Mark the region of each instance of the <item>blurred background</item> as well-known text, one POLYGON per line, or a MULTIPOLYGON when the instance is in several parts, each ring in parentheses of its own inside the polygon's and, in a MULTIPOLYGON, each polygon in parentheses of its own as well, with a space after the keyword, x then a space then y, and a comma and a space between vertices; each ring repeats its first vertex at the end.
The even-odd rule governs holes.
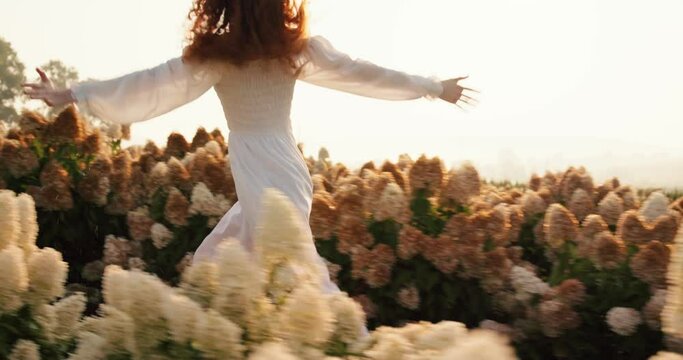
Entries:
MULTIPOLYGON (((294 133, 307 155, 316 155, 321 146, 327 147, 332 160, 354 168, 367 161, 396 160, 402 152, 416 159, 421 154, 442 157, 448 167, 469 159, 484 177, 495 180, 527 181, 531 174, 565 169, 569 166, 585 166, 597 182, 616 176, 626 184, 672 188, 683 185, 683 147, 682 134, 683 52, 677 44, 683 36, 683 3, 677 0, 640 1, 592 0, 553 2, 538 0, 494 0, 472 1, 448 0, 344 0, 311 0, 310 5, 311 33, 324 35, 341 51, 397 70, 443 78, 470 76, 463 84, 480 90, 480 105, 467 113, 445 102, 422 100, 399 102, 366 98, 301 83, 297 85, 292 115, 294 133)), ((4 112, 43 106, 37 101, 28 102, 5 91, 12 71, 11 53, 24 65, 23 74, 31 81, 38 80, 34 68, 48 64, 65 79, 65 86, 73 81, 110 78, 157 65, 181 53, 191 0, 104 0, 1 0, 0 9, 1 59, 8 59, 0 72, 0 91, 4 112)), ((143 144, 148 138, 162 145, 173 130, 190 138, 199 126, 229 132, 216 94, 211 90, 197 100, 158 118, 133 125, 130 144, 143 144)))

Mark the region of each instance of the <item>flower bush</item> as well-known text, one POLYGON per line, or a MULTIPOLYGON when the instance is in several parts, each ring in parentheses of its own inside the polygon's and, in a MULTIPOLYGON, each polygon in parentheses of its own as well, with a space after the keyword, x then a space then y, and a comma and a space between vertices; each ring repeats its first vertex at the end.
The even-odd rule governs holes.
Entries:
POLYGON ((171 283, 177 283, 182 268, 189 262, 188 252, 195 249, 236 198, 226 155, 227 148, 220 131, 207 132, 200 128, 190 144, 179 134, 171 134, 163 151, 153 143, 121 149, 121 140, 129 137, 129 128, 120 126, 98 127, 83 120, 71 105, 50 121, 36 112, 24 111, 18 126, 7 130, 0 139, 0 188, 31 194, 36 201, 40 231, 37 241, 39 246, 50 246, 60 251, 69 265, 69 283, 79 284, 89 297, 87 312, 91 314, 102 300, 100 292, 103 269, 107 264, 117 264, 126 268, 145 268, 171 283))
POLYGON ((85 309, 86 301, 84 293, 68 291, 65 287, 68 268, 68 264, 63 261, 61 253, 52 248, 35 246, 38 230, 35 205, 32 197, 27 194, 17 194, 8 190, 0 190, 0 209, 3 215, 0 219, 0 305, 0 359, 62 359, 75 347, 75 327, 85 309))
MULTIPOLYGON (((310 223, 318 252, 324 256, 333 281, 363 308, 369 330, 396 325, 407 332, 399 342, 392 329, 382 347, 425 350, 410 335, 420 321, 449 321, 492 330, 511 338, 520 358, 646 358, 666 349, 680 352, 680 245, 674 247, 683 212, 683 197, 669 196, 660 191, 645 191, 621 184, 615 177, 597 185, 584 167, 532 176, 526 184, 494 183, 482 180, 471 162, 447 170, 439 158, 400 156, 396 164, 386 160, 380 167, 369 161, 356 172, 332 161, 324 148, 316 156, 305 158, 315 186, 310 223)), ((60 251, 69 265, 68 290, 85 292, 88 301, 85 313, 91 316, 103 300, 99 320, 94 320, 81 343, 100 344, 97 350, 132 357, 147 351, 177 351, 195 356, 205 350, 179 340, 192 338, 187 332, 174 340, 140 339, 147 344, 135 345, 121 339, 111 346, 101 327, 109 317, 125 322, 126 309, 116 308, 117 301, 135 301, 127 282, 147 284, 151 299, 173 298, 186 314, 163 300, 149 300, 159 309, 149 309, 148 315, 172 307, 185 324, 208 316, 205 327, 235 328, 217 317, 226 318, 260 344, 258 350, 243 342, 245 354, 263 359, 286 346, 293 357, 306 357, 291 340, 268 343, 269 335, 249 329, 236 304, 249 309, 245 296, 269 300, 283 312, 303 273, 313 272, 280 260, 268 260, 263 281, 244 274, 243 282, 262 281, 264 295, 241 284, 221 285, 221 274, 240 272, 207 265, 188 267, 195 249, 229 207, 237 200, 225 142, 218 129, 210 133, 200 127, 191 142, 176 133, 170 135, 164 149, 152 144, 122 148, 119 140, 128 136, 129 129, 117 127, 99 129, 81 120, 74 108, 68 108, 51 121, 25 111, 19 127, 7 130, 0 138, 0 187, 30 194, 35 200, 39 229, 37 246, 50 246, 60 251), (204 315, 212 309, 217 313, 196 318, 198 305, 204 315)), ((313 337, 296 340, 323 352, 346 351, 349 341, 322 350, 320 338, 313 337)), ((160 315, 139 326, 168 327, 174 321, 160 315)), ((246 261, 235 248, 222 255, 236 264, 246 261)), ((302 300, 298 303, 321 310, 332 305, 302 300)), ((22 341, 17 351, 32 351, 33 345, 22 341)), ((288 255, 286 246, 265 253, 288 255)), ((323 322, 314 326, 320 334, 328 331, 323 322)), ((347 313, 352 305, 342 305, 347 313)))
POLYGON ((393 324, 422 319, 433 321, 448 319, 489 328, 511 335, 521 358, 645 358, 664 347, 660 317, 667 292, 666 274, 674 238, 681 223, 681 198, 672 201, 658 190, 641 199, 634 187, 621 185, 616 178, 596 186, 584 168, 571 168, 564 172, 532 176, 528 184, 518 188, 493 186, 480 180, 475 169, 468 163, 446 172, 438 158, 429 159, 423 156, 414 162, 404 155, 397 164, 386 162, 378 169, 370 162, 361 169, 360 175, 350 174, 341 164, 333 165, 319 158, 313 166, 315 190, 311 223, 319 250, 328 260, 329 269, 340 286, 363 303, 372 325, 393 324))
MULTIPOLYGON (((79 319, 84 300, 62 300, 54 307, 68 309, 68 323, 60 323, 61 329, 76 336, 75 348, 68 355, 67 359, 252 359, 403 359, 470 359, 475 355, 481 359, 515 359, 515 354, 506 337, 494 331, 482 329, 469 331, 462 323, 444 321, 436 324, 425 322, 414 323, 401 328, 380 327, 374 332, 367 332, 363 308, 344 293, 323 294, 320 289, 324 277, 319 268, 311 266, 308 240, 303 232, 297 232, 294 205, 279 191, 271 188, 266 191, 263 200, 266 219, 278 218, 277 222, 263 222, 256 240, 256 254, 248 254, 236 238, 226 238, 218 247, 217 261, 203 261, 186 268, 179 287, 170 287, 155 275, 136 269, 126 270, 114 264, 106 266, 103 282, 104 300, 96 315, 79 319), (277 275, 285 270, 288 275, 277 275)), ((18 339, 13 345, 10 359, 38 359, 42 346, 25 339, 18 339)), ((60 282, 52 276, 44 284, 55 286, 60 282)), ((61 359, 60 353, 45 358, 61 359)), ((63 337, 66 332, 54 332, 63 337)))

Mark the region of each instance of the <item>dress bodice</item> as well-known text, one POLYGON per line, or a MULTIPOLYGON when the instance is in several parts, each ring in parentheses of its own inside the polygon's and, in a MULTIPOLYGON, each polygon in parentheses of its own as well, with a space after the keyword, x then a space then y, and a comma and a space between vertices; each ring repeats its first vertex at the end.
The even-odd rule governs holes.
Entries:
POLYGON ((108 80, 79 82, 72 86, 71 90, 78 104, 103 120, 124 124, 142 121, 161 115, 197 98, 213 87, 221 101, 230 131, 249 132, 291 130, 290 117, 291 102, 296 81, 300 80, 316 85, 369 97, 391 100, 405 100, 422 98, 435 99, 443 92, 442 83, 437 78, 420 76, 386 68, 362 59, 353 59, 348 55, 334 48, 328 40, 320 35, 308 39, 306 47, 294 60, 301 70, 296 74, 275 60, 255 60, 242 67, 211 61, 200 64, 187 64, 179 56, 154 67, 141 70, 108 80))
POLYGON ((284 71, 280 64, 270 61, 254 61, 240 68, 233 66, 226 67, 220 80, 214 87, 223 107, 229 130, 241 132, 278 131, 291 131, 290 113, 296 78, 293 74, 284 71))

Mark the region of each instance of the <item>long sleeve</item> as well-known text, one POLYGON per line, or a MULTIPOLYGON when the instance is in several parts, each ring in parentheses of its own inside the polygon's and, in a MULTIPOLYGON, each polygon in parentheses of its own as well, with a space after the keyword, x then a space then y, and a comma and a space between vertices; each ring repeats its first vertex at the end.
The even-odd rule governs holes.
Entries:
POLYGON ((303 66, 298 79, 313 84, 363 96, 391 100, 404 100, 417 99, 423 97, 430 99, 438 98, 444 90, 440 81, 435 78, 416 75, 382 67, 362 59, 353 59, 348 55, 334 48, 328 40, 320 35, 309 38, 307 46, 301 54, 303 66))
POLYGON ((116 123, 125 124, 147 120, 168 112, 199 97, 207 91, 221 79, 221 71, 209 62, 200 65, 184 63, 179 56, 154 67, 134 72, 110 80, 78 82, 70 88, 79 106, 88 110, 94 115, 104 120, 116 123))

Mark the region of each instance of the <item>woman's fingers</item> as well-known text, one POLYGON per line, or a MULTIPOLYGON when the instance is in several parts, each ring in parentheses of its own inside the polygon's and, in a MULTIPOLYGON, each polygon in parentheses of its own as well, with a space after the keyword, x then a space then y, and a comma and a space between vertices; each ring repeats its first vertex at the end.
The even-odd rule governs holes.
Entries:
POLYGON ((460 101, 461 101, 468 104, 472 106, 476 106, 480 103, 475 99, 471 99, 461 98, 460 101))
POLYGON ((475 100, 474 99, 460 98, 459 101, 463 101, 462 102, 467 104, 473 107, 478 105, 478 102, 475 100))
POLYGON ((461 97, 465 98, 475 101, 479 102, 478 101, 477 99, 470 96, 466 94, 461 94, 461 97))
POLYGON ((33 84, 27 83, 22 85, 28 87, 22 92, 26 95, 31 99, 39 100, 43 100, 48 106, 53 106, 54 103, 50 100, 49 101, 50 95, 50 91, 46 90, 42 84, 33 84))
POLYGON ((50 82, 50 81, 46 74, 42 69, 38 68, 36 68, 36 70, 38 73, 42 81, 48 83, 46 82, 50 82))
POLYGON ((472 101, 466 98, 462 98, 462 96, 459 100, 465 103, 472 105, 474 105, 472 101))
POLYGON ((32 99, 43 99, 47 97, 45 92, 43 91, 24 91, 24 94, 28 96, 32 99))
POLYGON ((28 89, 23 89, 24 93, 36 93, 41 92, 44 90, 41 88, 30 88, 28 89))
POLYGON ((463 89, 471 91, 478 93, 480 93, 480 91, 467 87, 461 86, 463 89))
POLYGON ((41 91, 25 91, 24 93, 29 96, 33 96, 44 97, 45 95, 45 93, 41 91))

